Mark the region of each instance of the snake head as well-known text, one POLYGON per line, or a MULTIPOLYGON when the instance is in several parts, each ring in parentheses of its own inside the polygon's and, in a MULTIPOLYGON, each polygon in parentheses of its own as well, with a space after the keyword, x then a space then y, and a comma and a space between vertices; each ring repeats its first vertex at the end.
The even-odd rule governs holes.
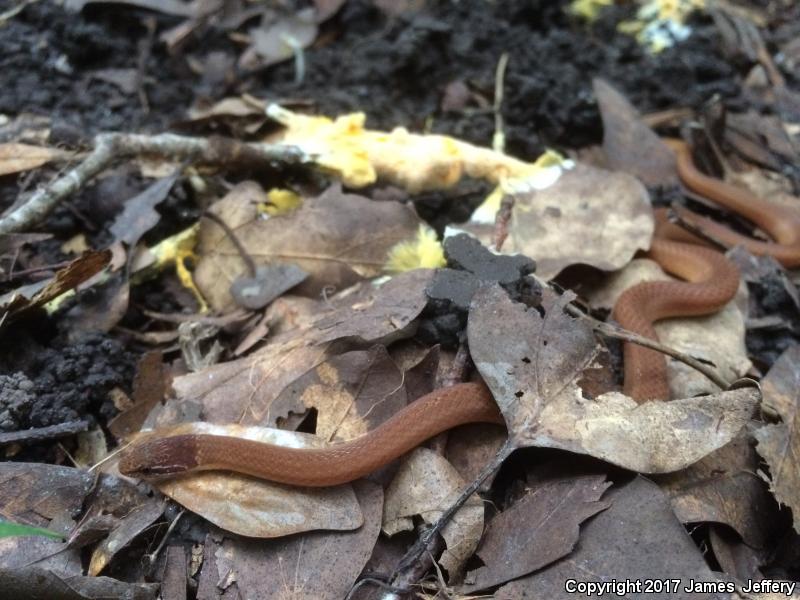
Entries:
POLYGON ((119 471, 123 474, 128 476, 146 479, 163 478, 181 474, 189 471, 197 467, 198 463, 196 455, 196 435, 177 435, 168 437, 146 440, 140 443, 136 443, 124 451, 119 463, 119 471))

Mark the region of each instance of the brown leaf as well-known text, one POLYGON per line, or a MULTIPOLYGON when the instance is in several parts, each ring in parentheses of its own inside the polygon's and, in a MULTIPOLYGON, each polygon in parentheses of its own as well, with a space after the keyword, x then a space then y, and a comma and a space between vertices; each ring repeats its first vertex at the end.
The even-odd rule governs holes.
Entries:
POLYGON ((507 422, 510 437, 517 447, 527 446, 552 447, 591 455, 635 471, 650 473, 670 472, 686 467, 730 441, 748 420, 760 398, 758 389, 744 388, 705 397, 664 402, 654 401, 639 405, 621 393, 609 392, 589 401, 584 398, 576 382, 583 370, 591 366, 596 353, 596 344, 588 325, 567 315, 562 308, 570 296, 554 298, 552 293, 545 294, 542 306, 545 315, 512 301, 497 285, 479 291, 474 298, 468 321, 468 339, 473 360, 492 391, 507 422))
POLYGON ((236 585, 240 598, 305 598, 317 600, 340 600, 345 597, 369 558, 379 534, 383 495, 380 487, 367 481, 360 481, 353 484, 364 515, 364 524, 353 532, 323 531, 266 542, 241 538, 227 539, 222 546, 222 551, 217 553, 218 559, 215 582, 220 582, 220 573, 236 572, 236 585))
POLYGON ((88 570, 88 575, 97 576, 117 554, 130 544, 139 534, 148 529, 163 514, 166 504, 163 499, 151 498, 136 507, 120 519, 107 537, 93 550, 88 570))
POLYGON ((747 436, 741 435, 686 469, 657 479, 658 484, 669 494, 677 516, 683 523, 716 522, 728 525, 739 534, 746 543, 755 548, 763 548, 779 520, 776 509, 762 481, 755 477, 760 461, 747 436))
POLYGON ((19 143, 13 143, 0 143, 0 176, 11 174, 34 169, 49 162, 64 157, 65 153, 59 150, 50 148, 19 143))
POLYGON ((83 283, 98 273, 107 266, 111 258, 111 250, 87 252, 56 273, 52 279, 38 284, 30 292, 23 289, 15 290, 0 297, 0 310, 8 313, 8 318, 12 319, 27 310, 41 306, 83 283))
POLYGON ((163 362, 163 356, 160 350, 144 353, 137 363, 136 372, 133 382, 133 405, 128 409, 120 413, 109 422, 108 427, 112 434, 119 440, 124 439, 133 433, 139 431, 147 416, 154 406, 164 399, 169 388, 169 374, 163 362))
POLYGON ((764 405, 778 414, 782 418, 782 423, 765 425, 756 431, 754 435, 758 441, 757 450, 770 467, 770 488, 777 501, 792 509, 794 529, 800 533, 800 465, 797 460, 800 455, 800 383, 800 346, 795 345, 786 350, 776 362, 762 382, 764 394, 764 405))
POLYGON ((596 77, 593 81, 593 88, 604 126, 603 147, 607 165, 611 168, 638 177, 646 186, 669 186, 677 184, 677 174, 674 154, 647 125, 642 122, 639 113, 622 94, 605 81, 596 77))
POLYGON ((624 173, 608 171, 579 163, 571 169, 565 169, 556 182, 542 189, 516 194, 508 238, 503 252, 524 254, 536 260, 538 276, 548 280, 570 265, 587 264, 603 270, 613 271, 627 264, 638 250, 648 248, 654 228, 654 223, 648 195, 643 185, 633 177, 624 173))
MULTIPOLYGON (((396 276, 378 288, 367 282, 339 298, 333 297, 330 302, 341 307, 309 324, 277 336, 263 348, 245 358, 214 366, 176 379, 173 386, 179 398, 201 403, 205 418, 212 422, 221 423, 239 422, 249 424, 265 424, 272 403, 290 383, 325 359, 329 341, 344 339, 354 340, 364 344, 377 343, 387 344, 413 332, 414 320, 426 305, 425 288, 431 275, 430 271, 413 271, 396 276)), ((172 422, 161 420, 162 425, 172 422)))
POLYGON ((316 13, 314 9, 309 8, 301 10, 294 14, 280 14, 269 10, 263 17, 259 27, 250 29, 249 34, 252 41, 250 46, 240 59, 240 66, 247 69, 261 68, 278 63, 293 57, 297 51, 304 49, 311 45, 317 37, 318 29, 315 17, 316 13))
POLYGON ((275 401, 270 410, 269 425, 275 424, 280 417, 288 417, 290 413, 303 414, 313 407, 317 410, 316 435, 326 440, 349 440, 360 436, 383 422, 407 405, 403 376, 383 346, 375 346, 366 351, 353 351, 332 357, 306 373, 287 386, 275 401))
POLYGON ((127 200, 122 213, 118 215, 110 229, 116 241, 123 241, 131 246, 135 245, 142 236, 159 222, 160 216, 155 207, 165 200, 181 173, 177 171, 171 175, 158 180, 134 197, 127 200))
MULTIPOLYGON (((629 483, 610 491, 605 498, 612 506, 587 522, 582 528, 580 543, 572 554, 549 567, 501 587, 493 596, 499 600, 521 600, 525 598, 565 599, 574 596, 564 589, 569 580, 619 585, 628 580, 680 580, 679 584, 667 581, 671 587, 656 594, 628 591, 623 597, 632 598, 666 598, 688 600, 711 600, 719 596, 707 593, 686 593, 683 588, 693 579, 698 582, 710 582, 718 580, 708 567, 702 554, 679 521, 675 518, 667 498, 656 485, 641 476, 629 483)), ((615 593, 613 587, 601 596, 611 597, 615 593)))
POLYGON ((468 593, 488 588, 528 574, 569 554, 578 542, 580 523, 611 505, 609 501, 600 501, 600 497, 611 484, 603 475, 586 475, 560 478, 538 484, 522 498, 492 520, 476 553, 485 565, 467 574, 465 587, 460 591, 468 593))
MULTIPOLYGON (((421 221, 410 208, 393 202, 375 202, 365 197, 343 193, 339 187, 331 187, 319 197, 308 199, 296 210, 288 214, 264 218, 258 215, 257 203, 265 201, 266 195, 255 183, 246 182, 237 186, 210 209, 233 230, 246 251, 258 265, 281 263, 296 264, 310 275, 309 279, 297 289, 303 293, 315 295, 328 285, 340 290, 365 277, 372 277, 381 273, 390 249, 399 242, 414 237, 421 221)), ((229 287, 238 277, 247 272, 246 264, 227 235, 217 224, 203 219, 198 237, 200 258, 195 273, 195 280, 204 296, 215 309, 225 311, 235 307, 229 287)))
MULTIPOLYGON (((467 485, 456 470, 444 457, 429 449, 421 447, 409 453, 387 490, 383 518, 383 530, 388 536, 414 528, 413 518, 418 516, 430 524, 434 523, 459 495, 467 485)), ((484 511, 482 502, 477 495, 473 495, 441 531, 447 547, 440 560, 452 578, 457 578, 477 546, 483 531, 484 511)))

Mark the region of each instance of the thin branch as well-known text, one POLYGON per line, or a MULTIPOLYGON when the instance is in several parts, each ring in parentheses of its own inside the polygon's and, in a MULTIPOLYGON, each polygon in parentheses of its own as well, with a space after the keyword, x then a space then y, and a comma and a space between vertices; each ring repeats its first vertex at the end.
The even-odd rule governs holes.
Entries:
POLYGON ((565 310, 571 315, 585 320, 594 330, 603 335, 639 345, 665 354, 693 368, 705 376, 724 391, 730 384, 712 368, 699 359, 653 340, 613 325, 597 320, 584 312, 574 304, 568 303, 565 310))
POLYGON ((282 163, 295 164, 307 164, 313 162, 313 158, 296 147, 276 144, 246 143, 228 138, 214 137, 208 139, 166 134, 151 136, 137 134, 105 133, 96 136, 93 151, 78 165, 63 176, 35 192, 17 208, 0 220, 0 235, 24 231, 40 222, 56 207, 59 202, 79 189, 118 159, 144 155, 155 155, 174 160, 213 165, 252 167, 282 163))
POLYGON ((399 562, 391 585, 402 588, 408 586, 403 584, 403 573, 411 569, 428 550, 431 543, 468 499, 477 491, 486 480, 499 470, 503 463, 513 452, 517 448, 516 444, 510 437, 497 452, 493 458, 461 493, 457 499, 439 518, 434 525, 425 531, 399 562))

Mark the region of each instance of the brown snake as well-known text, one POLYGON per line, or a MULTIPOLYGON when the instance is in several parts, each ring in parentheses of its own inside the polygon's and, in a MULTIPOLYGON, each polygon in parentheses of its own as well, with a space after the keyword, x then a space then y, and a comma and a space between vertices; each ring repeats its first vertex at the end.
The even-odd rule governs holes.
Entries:
MULTIPOLYGON (((359 438, 322 449, 296 449, 227 436, 194 434, 149 438, 126 449, 118 467, 123 474, 147 478, 173 476, 199 470, 217 469, 234 471, 277 482, 305 486, 329 486, 351 481, 367 474, 409 451, 432 436, 461 424, 473 422, 504 423, 498 408, 485 384, 463 383, 429 393, 397 413, 386 422, 359 438)), ((657 212, 657 229, 648 255, 668 271, 687 282, 653 282, 640 284, 626 291, 620 298, 614 310, 615 317, 625 328, 655 339, 654 322, 668 317, 709 314, 716 311, 735 295, 739 280, 738 271, 721 253, 701 245, 702 240, 667 222, 665 212, 657 212)), ((769 234, 775 242, 760 242, 734 232, 706 218, 683 209, 679 215, 687 222, 725 244, 741 244, 754 254, 772 255, 787 267, 800 266, 800 217, 792 211, 766 202, 745 191, 702 174, 694 167, 689 148, 683 142, 668 140, 676 154, 678 173, 686 187, 745 217, 769 234)), ((627 342, 624 349, 625 371, 625 393, 638 400, 668 398, 665 360, 662 354, 627 342)))

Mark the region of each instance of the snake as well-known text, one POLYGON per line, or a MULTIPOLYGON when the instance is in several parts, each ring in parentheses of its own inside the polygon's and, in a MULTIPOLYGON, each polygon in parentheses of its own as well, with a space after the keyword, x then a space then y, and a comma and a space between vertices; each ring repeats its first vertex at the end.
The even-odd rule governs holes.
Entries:
POLYGON ((124 475, 147 479, 172 477, 200 470, 221 470, 232 471, 279 483, 310 487, 334 486, 361 478, 405 454, 433 436, 462 424, 473 423, 504 423, 497 404, 484 383, 458 383, 430 392, 406 406, 380 425, 360 437, 323 448, 293 448, 222 435, 194 434, 154 437, 132 445, 123 453, 118 469, 124 475))
MULTIPOLYGON (((333 486, 358 479, 400 457, 433 436, 466 423, 505 423, 497 405, 485 383, 460 383, 430 392, 403 408, 386 421, 358 438, 321 448, 292 448, 230 436, 205 434, 151 435, 123 450, 118 470, 125 475, 146 479, 174 477, 204 470, 231 471, 283 484, 312 487, 333 486)), ((647 255, 681 281, 646 282, 631 287, 620 296, 613 311, 614 318, 628 330, 658 340, 653 323, 666 318, 714 313, 735 296, 739 283, 739 270, 720 252, 706 245, 705 240, 668 221, 665 210, 657 210, 654 236, 647 255)), ((800 217, 789 209, 769 203, 744 190, 701 173, 694 165, 689 146, 680 140, 665 140, 675 153, 678 175, 682 183, 690 190, 746 218, 771 236, 773 241, 760 241, 737 233, 705 217, 681 208, 678 214, 684 222, 725 245, 743 244, 752 254, 773 256, 786 267, 800 266, 800 217)), ((623 392, 637 401, 669 399, 669 389, 664 355, 628 341, 623 347, 624 369, 623 392)))
MULTIPOLYGON (((679 139, 664 139, 675 155, 678 178, 691 191, 743 217, 770 236, 772 241, 762 241, 740 234, 709 218, 701 216, 685 208, 676 208, 677 217, 692 230, 702 232, 702 237, 670 222, 666 208, 655 210, 656 225, 650 248, 645 256, 654 260, 667 272, 683 280, 640 283, 628 289, 618 298, 613 311, 614 319, 627 330, 657 341, 654 323, 667 318, 708 315, 716 312, 734 297, 739 285, 739 272, 736 266, 720 252, 709 246, 706 237, 729 247, 740 245, 755 255, 773 257, 785 267, 790 268, 800 266, 800 214, 792 209, 761 199, 749 191, 704 174, 695 167, 689 145, 679 139)), ((624 394, 639 402, 650 400, 669 400, 666 357, 659 352, 628 341, 623 344, 624 394)))

